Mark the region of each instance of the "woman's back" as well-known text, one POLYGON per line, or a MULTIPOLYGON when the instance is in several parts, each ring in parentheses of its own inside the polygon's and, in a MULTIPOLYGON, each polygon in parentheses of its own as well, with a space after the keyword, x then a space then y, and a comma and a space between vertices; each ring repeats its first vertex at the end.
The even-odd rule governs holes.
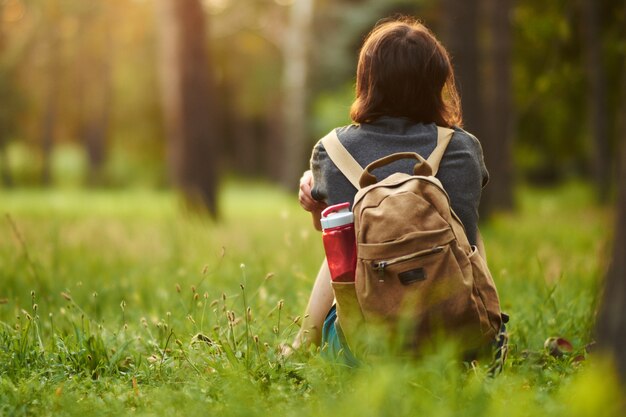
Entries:
MULTIPOLYGON (((362 167, 381 157, 398 152, 416 152, 426 159, 436 146, 438 126, 455 130, 441 162, 437 176, 450 197, 451 206, 465 227, 470 244, 477 244, 478 207, 482 188, 489 179, 478 140, 456 126, 462 126, 461 105, 449 56, 446 50, 426 27, 414 19, 382 20, 367 36, 360 51, 356 75, 355 98, 349 112, 354 124, 336 130, 340 141, 362 167)), ((356 190, 340 172, 330 159, 322 145, 318 143, 314 149, 311 161, 311 171, 306 171, 300 181, 300 203, 312 216, 315 227, 319 230, 321 212, 326 205, 353 201, 356 190)), ((324 261, 315 282, 302 326, 293 346, 299 346, 303 340, 319 343, 321 326, 323 322, 322 343, 327 343, 330 351, 343 351, 347 349, 334 334, 336 316, 331 308, 334 300, 327 263, 324 261)), ((381 179, 393 172, 412 172, 412 162, 399 161, 398 165, 382 168, 374 174, 381 179)))
MULTIPOLYGON (((443 157, 437 176, 450 197, 452 208, 459 217, 465 227, 470 244, 476 244, 477 238, 478 207, 482 188, 489 178, 484 164, 481 146, 475 138, 461 129, 455 129, 455 133, 443 157)), ((375 160, 393 153, 411 151, 427 158, 435 147, 437 140, 437 130, 435 124, 414 123, 405 118, 383 116, 370 123, 351 125, 337 129, 337 133, 341 142, 357 161, 363 167, 375 160)), ((334 204, 353 200, 356 190, 329 158, 322 144, 318 143, 314 149, 311 162, 315 185, 311 193, 316 200, 334 204)), ((407 159, 373 172, 380 180, 396 172, 411 173, 414 163, 407 159)))

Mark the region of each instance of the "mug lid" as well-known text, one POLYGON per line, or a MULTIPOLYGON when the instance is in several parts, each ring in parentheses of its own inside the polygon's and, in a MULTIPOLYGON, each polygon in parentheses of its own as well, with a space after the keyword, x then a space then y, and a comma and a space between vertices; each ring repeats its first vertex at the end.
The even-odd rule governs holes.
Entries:
POLYGON ((350 210, 350 202, 346 202, 327 207, 322 213, 321 222, 322 229, 324 230, 349 224, 353 223, 354 219, 354 215, 350 210))

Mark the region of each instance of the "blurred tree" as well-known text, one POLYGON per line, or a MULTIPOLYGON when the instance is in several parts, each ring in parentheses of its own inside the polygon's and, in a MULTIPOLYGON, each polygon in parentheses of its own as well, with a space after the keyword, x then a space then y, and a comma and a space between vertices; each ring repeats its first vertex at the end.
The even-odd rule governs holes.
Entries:
POLYGON ((283 52, 283 109, 285 154, 282 159, 283 169, 281 183, 286 187, 292 189, 306 166, 305 157, 308 152, 307 140, 308 136, 307 110, 309 98, 308 83, 309 53, 312 41, 313 0, 295 0, 291 6, 288 27, 284 37, 283 52))
POLYGON ((593 156, 592 161, 595 183, 600 200, 604 202, 608 199, 611 177, 611 164, 607 111, 606 77, 604 70, 604 58, 602 52, 602 44, 599 29, 600 22, 599 9, 599 2, 595 0, 581 0, 582 5, 581 13, 584 47, 584 54, 588 88, 587 100, 588 120, 590 134, 592 141, 592 148, 593 156))
POLYGON ((511 34, 512 0, 443 0, 442 25, 445 43, 451 54, 457 82, 462 101, 464 128, 477 136, 483 146, 485 161, 490 174, 490 184, 485 190, 481 203, 481 215, 484 219, 493 211, 511 209, 513 205, 512 186, 513 175, 512 150, 513 120, 511 70, 511 34))
POLYGON ((481 138, 485 129, 482 123, 482 104, 481 100, 482 88, 479 65, 481 56, 478 40, 480 19, 479 10, 480 0, 442 0, 443 11, 441 24, 444 43, 452 57, 452 61, 455 71, 457 87, 461 96, 464 124, 466 129, 481 138))
MULTIPOLYGON (((598 341, 600 348, 613 354, 624 385, 626 388, 626 255, 626 204, 626 72, 622 73, 620 116, 620 144, 621 149, 619 163, 619 172, 617 180, 618 188, 618 198, 614 234, 613 257, 606 278, 605 285, 596 327, 598 341)), ((626 59, 622 60, 626 66, 626 59)))
POLYGON ((240 7, 239 3, 227 1, 207 1, 207 11, 212 19, 210 42, 213 48, 218 78, 218 88, 221 99, 219 123, 225 137, 230 138, 224 145, 221 161, 225 168, 240 175, 251 176, 261 175, 279 181, 283 164, 277 164, 276 160, 282 160, 283 134, 281 127, 283 117, 280 105, 281 92, 282 51, 290 6, 285 2, 269 2, 265 0, 250 0, 246 7, 240 7))
POLYGON ((183 192, 188 202, 195 206, 204 206, 211 214, 216 215, 217 170, 216 165, 218 158, 218 133, 216 129, 214 117, 217 109, 212 63, 207 50, 205 31, 205 17, 199 0, 158 0, 161 38, 161 65, 164 114, 168 139, 168 158, 173 181, 183 192))
POLYGON ((155 18, 155 2, 119 0, 98 0, 107 4, 107 8, 111 40, 100 38, 98 43, 102 46, 111 43, 111 48, 106 50, 112 85, 111 102, 111 117, 108 130, 109 134, 106 149, 105 175, 108 183, 123 186, 130 184, 138 184, 163 187, 168 184, 168 172, 166 162, 166 138, 158 59, 160 51, 158 47, 159 19, 155 18))
MULTIPOLYGON (((9 160, 6 149, 9 140, 8 129, 5 123, 10 122, 5 115, 5 111, 0 111, 0 182, 6 187, 13 187, 13 181, 9 164, 9 160)), ((0 100, 9 94, 7 94, 6 89, 8 85, 5 74, 0 74, 0 100)))
POLYGON ((112 37, 111 30, 113 24, 109 3, 98 0, 89 0, 82 3, 82 9, 79 14, 77 36, 77 66, 78 72, 76 77, 75 94, 78 107, 78 134, 84 146, 87 157, 87 184, 92 185, 98 185, 103 183, 103 170, 106 157, 112 102, 112 37))
MULTIPOLYGON (((11 93, 10 89, 12 84, 9 80, 10 77, 5 68, 4 62, 0 61, 0 102, 5 103, 0 110, 0 180, 4 186, 9 187, 13 185, 13 182, 9 167, 8 157, 6 154, 6 147, 10 137, 11 127, 13 116, 10 111, 7 111, 7 104, 11 103, 11 93)), ((4 19, 4 3, 0 2, 0 56, 4 56, 5 48, 5 31, 3 23, 4 19)))
POLYGON ((481 201, 481 217, 486 218, 493 212, 499 210, 508 210, 513 208, 513 165, 512 150, 514 126, 514 110, 512 105, 511 58, 511 49, 513 0, 484 0, 486 20, 486 32, 484 48, 484 66, 482 87, 480 92, 483 105, 480 116, 482 120, 481 125, 483 129, 479 137, 482 143, 485 159, 490 175, 490 181, 489 186, 485 188, 481 201))
MULTIPOLYGON (((497 75, 504 60, 491 58, 503 38, 491 35, 494 10, 492 0, 344 0, 316 2, 306 81, 306 120, 298 133, 305 138, 300 158, 286 157, 287 128, 283 110, 295 112, 296 90, 286 89, 287 66, 299 60, 285 60, 291 10, 295 10, 294 0, 248 0, 244 3, 232 0, 201 0, 212 33, 205 33, 204 45, 212 50, 212 62, 207 72, 214 72, 219 105, 212 116, 211 135, 218 131, 229 138, 217 163, 239 175, 263 175, 293 185, 294 179, 283 173, 287 160, 303 168, 314 140, 336 125, 349 123, 348 111, 351 100, 357 53, 363 38, 378 20, 398 13, 414 14, 437 33, 452 53, 463 98, 466 128, 482 140, 492 181, 483 200, 507 174, 495 174, 496 164, 507 159, 490 156, 491 131, 504 121, 494 115, 503 108, 495 101, 501 90, 497 75), (480 114, 487 118, 488 125, 481 126, 480 114), (484 103, 478 98, 487 92, 484 103)), ((65 164, 54 164, 55 181, 64 181, 61 170, 97 179, 103 169, 107 183, 122 186, 133 184, 164 185, 166 174, 162 164, 166 146, 157 67, 149 64, 156 61, 157 34, 162 29, 153 17, 153 2, 118 0, 0 0, 2 7, 19 20, 3 21, 4 44, 0 67, 1 117, 15 125, 11 133, 3 128, 1 149, 11 137, 11 155, 28 155, 10 161, 16 183, 39 181, 51 153, 58 162, 71 147, 81 146, 88 156, 66 171, 65 164), (25 105, 18 111, 18 97, 25 105)), ((594 166, 595 143, 589 139, 592 131, 589 92, 593 91, 585 45, 583 0, 520 0, 511 5, 514 22, 511 51, 513 98, 517 122, 512 154, 515 159, 516 177, 537 182, 557 181, 587 174, 594 166)), ((619 58, 624 54, 626 4, 621 0, 604 0, 594 3, 598 16, 596 49, 605 86, 605 122, 609 161, 602 166, 611 170, 615 163, 617 80, 625 70, 619 58)), ((499 152, 507 141, 499 138, 499 152)), ((0 170, 9 165, 0 161, 0 170)))
MULTIPOLYGON (((584 176, 593 171, 597 140, 590 140, 590 133, 594 131, 592 116, 598 110, 592 110, 590 94, 593 90, 592 72, 586 70, 589 56, 581 46, 591 45, 586 34, 584 21, 589 19, 581 1, 556 0, 549 2, 541 0, 524 0, 517 3, 514 14, 515 32, 513 50, 515 97, 518 121, 514 151, 517 166, 525 178, 535 182, 556 182, 576 176, 584 176)), ((604 93, 602 93, 602 82, 596 84, 597 92, 605 95, 604 103, 604 115, 596 118, 605 124, 604 137, 607 141, 609 159, 603 168, 610 169, 614 164, 617 132, 614 128, 618 98, 618 88, 605 88, 618 85, 621 72, 626 70, 623 66, 624 30, 626 26, 626 3, 621 0, 604 0, 591 3, 598 13, 596 39, 591 52, 597 54, 597 76, 604 77, 604 93)))
POLYGON ((61 6, 58 0, 50 0, 42 4, 45 22, 42 29, 45 33, 42 41, 46 44, 43 48, 45 72, 45 77, 43 105, 40 122, 39 141, 42 159, 41 184, 48 186, 52 184, 52 175, 51 162, 52 152, 55 141, 60 102, 61 72, 60 51, 61 41, 60 36, 61 6))

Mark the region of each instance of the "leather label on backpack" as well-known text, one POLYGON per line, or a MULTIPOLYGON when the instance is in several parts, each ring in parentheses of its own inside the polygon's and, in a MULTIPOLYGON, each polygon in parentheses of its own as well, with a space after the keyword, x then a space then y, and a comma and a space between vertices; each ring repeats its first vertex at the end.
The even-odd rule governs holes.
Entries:
POLYGON ((407 271, 398 274, 399 279, 403 285, 408 285, 418 281, 422 281, 426 279, 426 272, 423 267, 407 271))

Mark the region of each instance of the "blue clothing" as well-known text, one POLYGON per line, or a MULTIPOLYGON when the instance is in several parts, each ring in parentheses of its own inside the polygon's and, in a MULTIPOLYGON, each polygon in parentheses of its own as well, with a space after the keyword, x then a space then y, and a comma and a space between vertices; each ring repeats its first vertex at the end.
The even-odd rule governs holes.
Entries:
MULTIPOLYGON (((337 322, 336 305, 333 305, 328 313, 323 325, 322 332, 322 357, 330 361, 344 364, 350 367, 356 367, 360 365, 360 361, 356 358, 349 348, 341 329, 337 322)), ((503 313, 503 319, 500 330, 496 340, 493 345, 494 349, 494 356, 490 367, 489 374, 493 376, 501 372, 507 355, 508 345, 508 335, 505 323, 509 321, 509 316, 503 313)))
POLYGON ((337 322, 336 305, 333 305, 328 313, 323 325, 322 332, 322 356, 331 361, 341 363, 351 367, 355 367, 359 365, 359 361, 354 357, 347 344, 345 337, 342 332, 340 327, 337 322))

